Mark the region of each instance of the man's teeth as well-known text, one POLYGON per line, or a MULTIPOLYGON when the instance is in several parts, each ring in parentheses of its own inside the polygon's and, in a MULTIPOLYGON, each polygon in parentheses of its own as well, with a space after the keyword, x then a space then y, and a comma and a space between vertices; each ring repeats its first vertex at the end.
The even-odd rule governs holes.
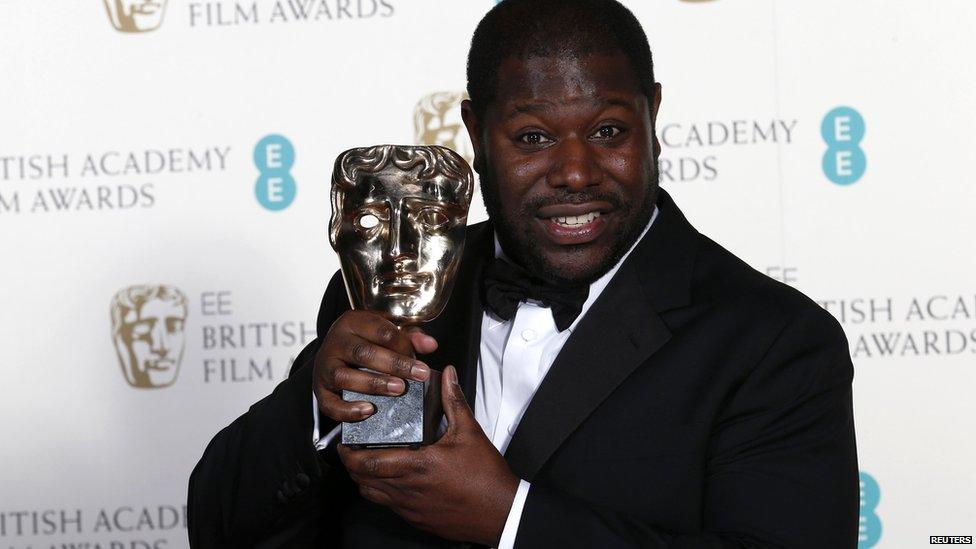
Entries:
POLYGON ((568 226, 573 226, 584 225, 593 221, 600 216, 600 212, 595 211, 577 216, 561 217, 552 217, 551 221, 558 224, 568 226))

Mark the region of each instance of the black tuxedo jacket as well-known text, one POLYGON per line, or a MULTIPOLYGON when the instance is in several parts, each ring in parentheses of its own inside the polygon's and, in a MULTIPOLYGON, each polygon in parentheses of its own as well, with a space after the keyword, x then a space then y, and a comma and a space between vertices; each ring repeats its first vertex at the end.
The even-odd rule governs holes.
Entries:
MULTIPOLYGON (((800 293, 757 272, 693 229, 666 193, 661 193, 657 220, 571 335, 531 402, 504 456, 515 474, 532 483, 517 532, 516 547, 776 547, 829 549, 856 547, 859 497, 851 392, 853 370, 844 333, 832 317, 800 293)), ((193 547, 465 547, 414 529, 387 509, 361 499, 333 451, 316 452, 311 441, 311 378, 314 355, 332 322, 349 307, 339 275, 327 286, 318 321, 319 338, 301 351, 290 377, 214 438, 190 478, 188 528, 193 547)), ((440 350, 424 359, 430 365, 457 364, 468 400, 473 403, 482 311, 478 288, 482 266, 493 256, 493 231, 488 223, 471 226, 455 290, 443 315, 425 327, 440 342, 440 350)), ((323 418, 324 433, 335 425, 323 418)))

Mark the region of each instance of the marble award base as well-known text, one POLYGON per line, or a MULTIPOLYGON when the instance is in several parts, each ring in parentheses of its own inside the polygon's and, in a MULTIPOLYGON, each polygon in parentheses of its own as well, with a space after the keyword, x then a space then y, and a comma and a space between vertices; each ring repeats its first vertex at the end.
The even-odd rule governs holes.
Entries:
POLYGON ((406 393, 395 397, 370 395, 344 390, 341 397, 346 401, 368 401, 376 407, 376 412, 364 421, 342 424, 341 442, 346 445, 359 448, 375 448, 413 446, 417 447, 434 443, 443 412, 441 398, 441 372, 431 369, 428 381, 424 382, 406 380, 406 393))

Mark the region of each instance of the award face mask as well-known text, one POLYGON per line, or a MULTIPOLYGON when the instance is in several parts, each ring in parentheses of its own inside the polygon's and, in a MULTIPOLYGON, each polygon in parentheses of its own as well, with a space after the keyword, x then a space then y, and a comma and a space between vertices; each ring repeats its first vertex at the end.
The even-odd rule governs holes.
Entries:
POLYGON ((341 154, 336 161, 332 182, 332 216, 330 224, 330 241, 339 256, 346 288, 353 308, 378 311, 394 323, 405 325, 429 321, 440 313, 449 298, 462 253, 467 215, 473 188, 473 174, 465 161, 450 149, 436 146, 405 146, 384 145, 352 149, 341 154))

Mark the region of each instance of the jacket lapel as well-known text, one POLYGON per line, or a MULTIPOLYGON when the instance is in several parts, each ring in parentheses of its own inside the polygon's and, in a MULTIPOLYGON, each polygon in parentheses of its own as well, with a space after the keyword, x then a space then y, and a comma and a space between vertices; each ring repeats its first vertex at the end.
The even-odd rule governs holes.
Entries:
POLYGON ((574 430, 636 369, 669 340, 670 332, 658 313, 687 304, 698 234, 687 222, 663 189, 658 202, 659 214, 654 224, 580 322, 557 357, 528 407, 504 455, 514 473, 530 482, 550 457, 574 430))

